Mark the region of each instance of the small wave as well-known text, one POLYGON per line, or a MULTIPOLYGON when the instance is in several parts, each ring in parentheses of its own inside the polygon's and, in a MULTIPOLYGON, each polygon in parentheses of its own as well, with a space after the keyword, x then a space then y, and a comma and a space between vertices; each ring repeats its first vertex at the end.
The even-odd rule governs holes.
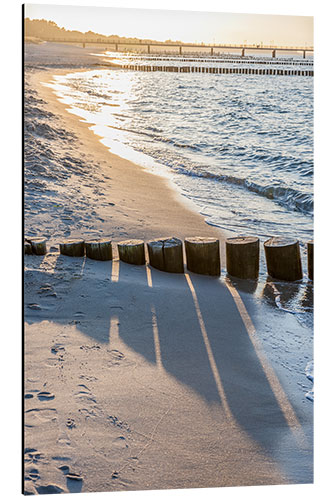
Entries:
POLYGON ((266 198, 276 201, 282 205, 294 210, 309 214, 313 212, 313 200, 311 195, 306 193, 302 193, 294 189, 283 186, 262 186, 252 182, 247 179, 229 175, 220 175, 207 171, 203 171, 198 169, 190 171, 183 167, 181 167, 176 169, 180 173, 194 177, 205 178, 219 182, 223 182, 244 188, 266 198))
MULTIPOLYGON (((172 139, 168 138, 158 135, 159 130, 152 127, 147 127, 147 130, 152 130, 156 134, 145 131, 128 129, 130 128, 118 127, 109 125, 108 127, 117 130, 130 133, 136 135, 149 137, 150 139, 164 143, 169 144, 177 148, 184 149, 189 149, 193 151, 198 151, 201 149, 199 145, 187 144, 178 142, 172 139)), ((114 114, 114 116, 120 117, 125 115, 114 114)))

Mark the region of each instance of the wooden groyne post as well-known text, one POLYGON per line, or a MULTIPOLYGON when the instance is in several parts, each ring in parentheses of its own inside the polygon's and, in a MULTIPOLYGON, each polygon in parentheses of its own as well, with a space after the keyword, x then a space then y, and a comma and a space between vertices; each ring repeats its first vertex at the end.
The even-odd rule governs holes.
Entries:
MULTIPOLYGON (((47 249, 46 245, 47 239, 45 238, 38 237, 35 237, 31 238, 26 238, 26 239, 25 243, 26 243, 30 244, 31 248, 31 253, 37 255, 44 255, 47 253, 47 249)), ((25 253, 29 253, 29 248, 25 246, 25 253)))
POLYGON ((28 255, 32 255, 33 254, 32 249, 31 243, 29 241, 25 240, 24 243, 24 254, 28 255))
POLYGON ((296 239, 280 237, 273 237, 266 241, 264 245, 268 274, 273 278, 288 281, 295 281, 303 278, 299 243, 296 239))
POLYGON ((259 272, 259 238, 255 237, 242 237, 229 238, 226 241, 226 254, 227 272, 232 276, 243 279, 254 279, 258 278, 259 272))
POLYGON ((86 256, 91 259, 96 260, 103 261, 112 260, 112 244, 110 239, 92 239, 94 240, 85 241, 86 256))
POLYGON ((184 271, 182 242, 180 239, 173 237, 166 238, 153 240, 147 243, 150 265, 155 268, 164 271, 174 273, 183 273, 184 271))
POLYGON ((70 240, 66 240, 59 245, 60 249, 60 253, 63 255, 74 257, 82 257, 84 256, 85 248, 84 240, 78 239, 68 239, 70 240))
POLYGON ((134 239, 130 240, 122 241, 117 244, 119 256, 120 260, 127 263, 137 265, 141 265, 145 264, 145 257, 144 244, 143 240, 134 239))
POLYGON ((200 274, 215 276, 219 276, 221 271, 220 256, 219 240, 214 238, 204 237, 189 237, 185 239, 185 245, 187 268, 190 271, 200 274))

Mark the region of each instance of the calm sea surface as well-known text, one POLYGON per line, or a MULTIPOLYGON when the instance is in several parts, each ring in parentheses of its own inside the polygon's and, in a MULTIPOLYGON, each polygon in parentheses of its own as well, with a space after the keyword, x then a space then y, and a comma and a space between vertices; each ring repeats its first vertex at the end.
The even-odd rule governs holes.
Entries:
POLYGON ((194 201, 208 223, 222 228, 230 235, 258 235, 262 241, 271 236, 290 236, 299 238, 304 253, 304 245, 313 235, 313 77, 287 76, 150 72, 123 70, 96 70, 55 77, 57 93, 71 106, 72 111, 91 123, 94 131, 103 137, 102 141, 114 152, 172 179, 184 195, 194 201))

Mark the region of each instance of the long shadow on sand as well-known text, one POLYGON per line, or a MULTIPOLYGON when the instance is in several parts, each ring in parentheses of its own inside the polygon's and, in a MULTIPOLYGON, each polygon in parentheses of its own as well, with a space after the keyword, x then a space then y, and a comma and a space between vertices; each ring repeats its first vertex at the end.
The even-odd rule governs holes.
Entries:
POLYGON ((40 296, 41 310, 28 309, 29 298, 26 302, 26 322, 31 323, 47 319, 62 324, 75 323, 76 327, 89 338, 102 344, 112 344, 112 323, 116 322, 120 339, 151 363, 161 364, 165 371, 200 395, 207 403, 227 406, 238 425, 268 453, 274 456, 282 435, 289 438, 289 447, 298 447, 274 393, 232 297, 221 280, 192 274, 184 275, 172 275, 142 266, 130 266, 121 262, 92 262, 87 259, 65 259, 60 255, 55 264, 55 272, 28 271, 27 280, 35 283, 35 291, 27 290, 33 297, 40 296), (59 294, 55 297, 45 297, 40 291, 46 283, 59 294), (67 273, 76 265, 76 272, 67 273), (221 400, 221 390, 226 400, 221 400), (70 295, 71 301, 66 300, 70 295))

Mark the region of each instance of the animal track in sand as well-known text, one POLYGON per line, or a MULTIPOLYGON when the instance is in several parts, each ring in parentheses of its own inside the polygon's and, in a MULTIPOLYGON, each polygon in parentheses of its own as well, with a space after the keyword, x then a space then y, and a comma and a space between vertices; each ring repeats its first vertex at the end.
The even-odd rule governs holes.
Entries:
POLYGON ((97 381, 98 379, 98 378, 94 376, 90 376, 82 374, 82 375, 79 376, 79 379, 81 379, 85 380, 89 382, 97 381))
POLYGON ((131 431, 131 430, 128 423, 124 421, 122 421, 115 416, 110 415, 110 416, 107 417, 109 422, 114 426, 126 431, 130 433, 131 431))

